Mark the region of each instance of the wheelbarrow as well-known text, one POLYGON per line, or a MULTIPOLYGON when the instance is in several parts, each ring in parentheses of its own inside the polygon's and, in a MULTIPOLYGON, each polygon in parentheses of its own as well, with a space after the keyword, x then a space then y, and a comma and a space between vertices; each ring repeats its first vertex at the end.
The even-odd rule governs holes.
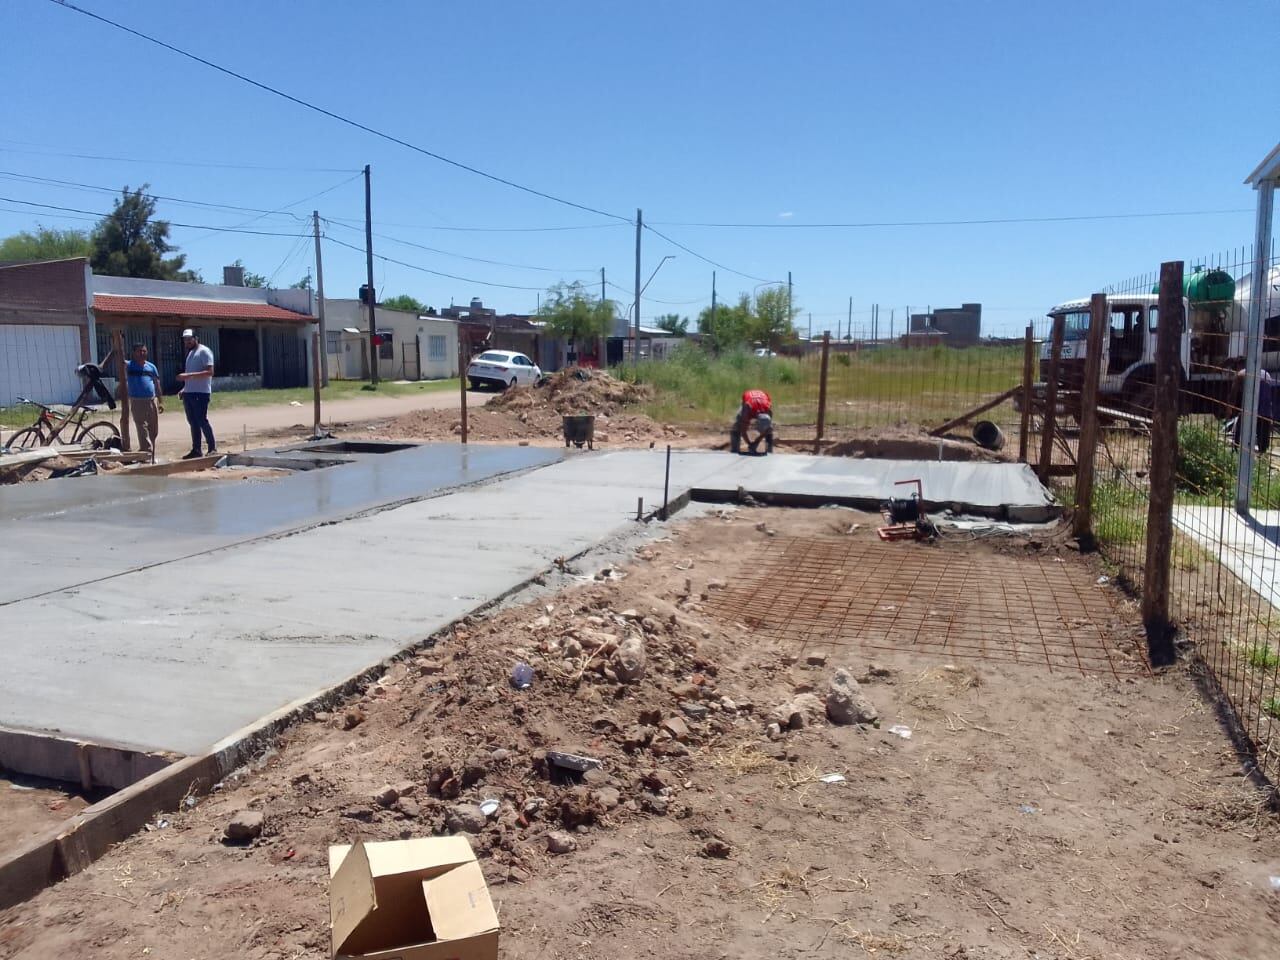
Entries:
POLYGON ((561 418, 566 448, 572 443, 579 449, 585 445, 589 450, 593 448, 595 415, 565 415, 561 418))

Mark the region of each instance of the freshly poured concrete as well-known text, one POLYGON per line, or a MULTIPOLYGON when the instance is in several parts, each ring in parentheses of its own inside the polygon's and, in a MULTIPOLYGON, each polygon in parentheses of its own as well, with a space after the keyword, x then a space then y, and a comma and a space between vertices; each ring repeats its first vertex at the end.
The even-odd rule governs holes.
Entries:
MULTIPOLYGON (((28 598, 2 606, 6 641, 0 646, 0 726, 50 730, 102 742, 194 753, 283 706, 330 686, 434 632, 548 568, 557 556, 573 556, 633 524, 637 496, 650 511, 662 503, 664 451, 632 451, 579 455, 561 463, 284 536, 242 540, 252 526, 235 518, 247 510, 259 525, 279 521, 281 514, 301 523, 300 508, 265 491, 302 478, 335 477, 320 486, 294 486, 311 491, 306 507, 330 518, 363 502, 350 491, 354 465, 338 466, 267 484, 223 485, 209 497, 210 489, 136 501, 125 508, 132 524, 81 503, 85 525, 69 522, 58 510, 22 524, 23 545, 16 549, 7 536, 0 562, 0 583, 22 575, 20 567, 66 550, 73 537, 86 552, 105 531, 125 545, 103 580, 44 595, 42 582, 23 579, 28 598), (199 539, 180 521, 195 516, 225 536, 242 539, 224 548, 129 571, 124 564, 137 556, 162 556, 164 541, 199 539)), ((672 456, 672 499, 692 489, 732 494, 740 487, 755 493, 871 501, 902 493, 891 481, 924 476, 926 499, 934 503, 998 504, 1001 493, 1015 491, 1015 502, 1028 509, 1048 509, 1052 503, 1027 471, 1015 465, 855 460, 782 455, 762 459, 689 451, 672 456)), ((380 455, 381 486, 364 492, 385 502, 412 496, 412 482, 391 475, 399 469, 430 471, 422 451, 380 455)), ((531 448, 472 447, 466 469, 475 477, 502 465, 528 464, 531 448)))
POLYGON ((0 605, 34 595, 74 587, 143 567, 191 556, 248 539, 281 533, 338 519, 383 505, 553 462, 560 456, 554 449, 433 444, 394 453, 352 457, 349 463, 296 473, 268 482, 233 482, 149 476, 104 476, 8 486, 0 496, 0 605))

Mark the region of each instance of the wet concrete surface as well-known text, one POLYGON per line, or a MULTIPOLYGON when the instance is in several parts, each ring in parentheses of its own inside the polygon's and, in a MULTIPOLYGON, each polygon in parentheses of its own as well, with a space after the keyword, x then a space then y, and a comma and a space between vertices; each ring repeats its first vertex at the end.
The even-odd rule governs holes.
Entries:
MULTIPOLYGON (((331 467, 265 484, 176 495, 162 512, 166 525, 130 539, 129 525, 111 522, 72 523, 58 513, 28 526, 61 533, 54 541, 45 533, 0 555, 0 576, 27 562, 43 564, 51 544, 62 550, 73 536, 83 550, 97 548, 84 538, 118 533, 129 547, 110 578, 0 606, 8 630, 0 651, 0 726, 52 731, 107 743, 188 753, 200 751, 280 708, 329 688, 502 596, 563 558, 574 556, 633 527, 638 496, 650 511, 661 505, 665 465, 664 450, 573 454, 556 463, 380 510, 281 536, 260 536, 211 552, 129 570, 126 563, 153 540, 187 539, 190 497, 202 498, 220 524, 239 531, 234 494, 254 497, 283 489, 310 490, 309 509, 339 512, 334 504, 368 505, 344 485, 296 484, 297 480, 323 481, 351 468, 331 467), (230 491, 230 502, 210 496, 230 491)), ((919 462, 866 461, 798 456, 751 458, 708 452, 688 452, 672 456, 671 498, 692 489, 843 498, 852 491, 875 500, 895 492, 891 482, 927 472, 919 462)), ((928 499, 966 495, 971 487, 1020 491, 1023 502, 1048 502, 1043 489, 1026 484, 1017 464, 929 464, 928 499)), ((484 477, 558 454, 529 448, 473 447, 465 458, 454 446, 454 472, 434 468, 432 447, 413 458, 424 476, 484 477)), ((382 480, 366 497, 403 498, 405 487, 381 470, 360 472, 366 485, 382 480)), ((292 517, 298 510, 274 495, 251 508, 260 526, 279 521, 266 502, 292 517)))
MULTIPOLYGON (((214 549, 249 538, 268 536, 339 519, 390 503, 424 496, 559 460, 559 451, 538 448, 429 444, 389 453, 364 455, 327 450, 317 456, 340 461, 322 469, 300 471, 270 482, 225 483, 151 476, 104 476, 75 478, 6 487, 0 495, 0 605, 214 549)), ((263 453, 263 457, 306 458, 307 451, 293 450, 263 453)))

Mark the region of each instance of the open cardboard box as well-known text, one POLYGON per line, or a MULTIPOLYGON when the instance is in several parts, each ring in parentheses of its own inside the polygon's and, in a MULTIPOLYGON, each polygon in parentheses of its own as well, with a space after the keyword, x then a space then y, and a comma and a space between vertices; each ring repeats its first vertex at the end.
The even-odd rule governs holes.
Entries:
POLYGON ((335 846, 329 848, 332 955, 339 960, 496 960, 498 949, 498 920, 480 867, 466 837, 458 836, 335 846))

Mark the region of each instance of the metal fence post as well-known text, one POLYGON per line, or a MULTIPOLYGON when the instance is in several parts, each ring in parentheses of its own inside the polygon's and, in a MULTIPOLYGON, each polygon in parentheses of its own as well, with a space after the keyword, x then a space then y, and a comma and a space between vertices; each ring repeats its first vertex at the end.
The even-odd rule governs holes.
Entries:
POLYGON ((1048 481, 1051 471, 1054 435, 1056 430, 1056 413, 1060 364, 1065 328, 1065 316, 1059 315, 1054 318, 1052 338, 1050 367, 1046 379, 1045 404, 1039 462, 1037 466, 1038 475, 1042 482, 1048 481))
POLYGON ((1170 588, 1176 458, 1178 445, 1177 430, 1181 365, 1180 350, 1183 327, 1183 262, 1175 261, 1161 264, 1159 295, 1159 321, 1155 357, 1155 398, 1152 421, 1150 488, 1141 612, 1147 635, 1149 655, 1153 665, 1166 665, 1174 661, 1173 628, 1170 618, 1170 588))
POLYGON ((118 329, 112 331, 111 337, 112 349, 116 361, 117 395, 120 402, 121 420, 120 430, 122 451, 131 451, 131 413, 126 366, 128 358, 125 352, 124 330, 118 329))
POLYGON ((1076 505, 1073 520, 1073 533, 1091 548, 1093 542, 1092 508, 1095 476, 1096 449, 1099 432, 1098 396, 1103 340, 1109 323, 1107 295, 1099 293, 1092 296, 1090 306, 1090 316, 1081 394, 1079 448, 1077 456, 1076 505))
POLYGON ((824 437, 826 409, 828 368, 830 345, 830 332, 826 331, 823 336, 820 369, 820 379, 817 418, 816 435, 813 452, 816 456, 821 453, 822 442, 824 437))
MULTIPOLYGON (((1252 492, 1263 334, 1263 318, 1268 308, 1270 259, 1270 244, 1273 220, 1273 180, 1264 180, 1257 184, 1257 211, 1246 345, 1246 371, 1239 423, 1239 460, 1236 488, 1236 510, 1243 515, 1248 514, 1252 492)), ((1163 326, 1163 313, 1160 321, 1163 326)))
POLYGON ((1020 424, 1018 461, 1027 464, 1029 434, 1034 382, 1034 333, 1033 326, 1029 324, 1025 331, 1021 419, 1020 424))

